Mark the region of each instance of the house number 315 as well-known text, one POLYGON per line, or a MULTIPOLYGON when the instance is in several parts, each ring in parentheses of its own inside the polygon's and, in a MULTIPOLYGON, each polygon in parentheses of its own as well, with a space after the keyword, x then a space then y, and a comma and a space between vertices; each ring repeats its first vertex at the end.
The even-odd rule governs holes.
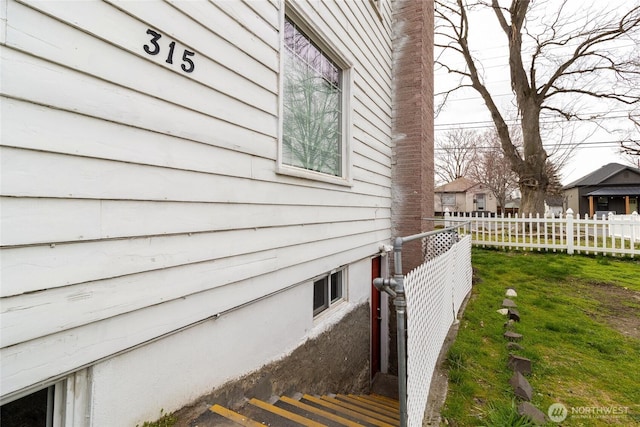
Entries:
MULTIPOLYGON (((150 44, 145 44, 144 47, 145 52, 150 55, 155 55, 159 54, 161 49, 158 41, 162 36, 161 34, 148 28, 146 33, 151 36, 150 44)), ((181 68, 184 72, 189 73, 193 72, 195 68, 195 65, 192 58, 195 54, 194 52, 184 49, 182 56, 182 61, 181 68)), ((165 62, 169 64, 173 64, 175 46, 176 44, 174 40, 169 43, 169 50, 165 62)))

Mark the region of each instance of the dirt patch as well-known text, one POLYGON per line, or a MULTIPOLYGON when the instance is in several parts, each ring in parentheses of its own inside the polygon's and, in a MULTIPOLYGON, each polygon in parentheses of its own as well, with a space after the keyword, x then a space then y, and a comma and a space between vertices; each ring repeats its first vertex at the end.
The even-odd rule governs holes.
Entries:
POLYGON ((589 282, 589 288, 592 296, 600 302, 600 306, 598 312, 590 315, 594 318, 605 323, 625 335, 636 339, 640 339, 640 292, 618 286, 605 282, 589 282))

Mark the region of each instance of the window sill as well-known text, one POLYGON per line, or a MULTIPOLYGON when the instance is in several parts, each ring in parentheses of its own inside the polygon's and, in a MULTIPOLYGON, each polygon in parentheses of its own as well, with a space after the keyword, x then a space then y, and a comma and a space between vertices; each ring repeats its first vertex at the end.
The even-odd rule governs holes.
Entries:
POLYGON ((346 178, 344 177, 334 176, 322 173, 280 164, 277 168, 276 172, 281 175, 285 175, 300 178, 339 185, 347 187, 352 187, 353 183, 350 177, 346 178))
POLYGON ((336 323, 346 315, 350 310, 351 306, 348 301, 343 299, 331 305, 330 307, 313 317, 313 331, 318 335, 324 331, 328 327, 336 323))

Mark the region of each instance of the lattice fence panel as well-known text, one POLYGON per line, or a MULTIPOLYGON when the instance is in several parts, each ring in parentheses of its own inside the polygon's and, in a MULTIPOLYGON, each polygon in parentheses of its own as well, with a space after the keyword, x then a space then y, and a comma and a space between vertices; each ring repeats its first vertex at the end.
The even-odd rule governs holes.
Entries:
POLYGON ((455 273, 453 278, 454 284, 452 289, 454 310, 456 315, 457 315, 464 300, 471 290, 472 284, 472 278, 473 274, 471 260, 471 249, 472 245, 471 236, 466 236, 456 245, 455 249, 457 252, 455 259, 456 264, 454 268, 455 273))
POLYGON ((459 234, 454 230, 450 230, 425 237, 422 241, 423 255, 426 262, 450 250, 453 245, 459 241, 459 234))
POLYGON ((467 236, 447 251, 426 262, 407 274, 404 282, 407 302, 407 398, 408 426, 421 427, 433 373, 441 348, 463 300, 471 288, 471 238, 467 236))

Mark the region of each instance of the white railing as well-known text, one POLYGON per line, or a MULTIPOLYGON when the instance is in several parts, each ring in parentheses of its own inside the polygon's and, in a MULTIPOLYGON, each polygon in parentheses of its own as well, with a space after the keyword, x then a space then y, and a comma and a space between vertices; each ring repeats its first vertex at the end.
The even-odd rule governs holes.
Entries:
POLYGON ((465 222, 459 233, 472 235, 472 245, 501 247, 506 249, 548 251, 563 251, 569 254, 579 253, 611 255, 627 255, 632 257, 640 254, 640 219, 637 213, 622 216, 612 215, 589 218, 574 217, 571 208, 564 217, 516 216, 486 216, 456 217, 445 211, 444 226, 448 227, 465 222))
POLYGON ((471 249, 471 236, 467 236, 449 246, 447 250, 430 259, 407 274, 404 281, 407 309, 407 409, 408 427, 421 427, 428 398, 432 376, 441 350, 450 327, 455 320, 465 298, 471 290, 472 282, 471 249))

